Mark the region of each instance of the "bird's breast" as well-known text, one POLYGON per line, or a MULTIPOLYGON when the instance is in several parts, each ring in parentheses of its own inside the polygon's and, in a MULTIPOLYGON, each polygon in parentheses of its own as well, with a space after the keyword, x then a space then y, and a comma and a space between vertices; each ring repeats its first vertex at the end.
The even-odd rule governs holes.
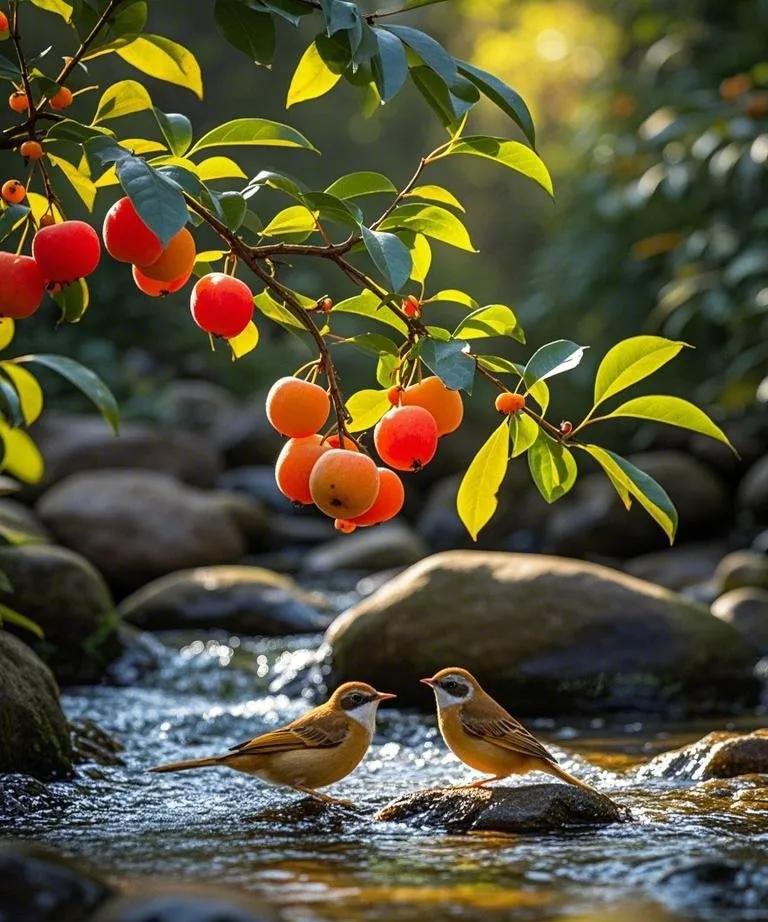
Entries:
POLYGON ((513 773, 519 770, 518 763, 521 757, 516 753, 485 741, 468 733, 462 725, 460 714, 460 705, 440 710, 439 724, 444 740, 448 746, 461 761, 478 771, 493 774, 513 773))

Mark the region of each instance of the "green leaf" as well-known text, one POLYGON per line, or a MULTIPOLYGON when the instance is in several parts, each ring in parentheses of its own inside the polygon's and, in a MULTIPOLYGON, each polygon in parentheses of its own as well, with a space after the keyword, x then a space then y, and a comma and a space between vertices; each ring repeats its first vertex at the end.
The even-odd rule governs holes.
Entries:
POLYGON ((461 482, 457 496, 457 513, 475 542, 479 533, 492 517, 497 509, 498 503, 497 495, 506 473, 508 464, 510 431, 506 418, 497 428, 479 450, 471 462, 461 482))
POLYGON ((328 92, 334 87, 341 77, 341 72, 330 68, 321 55, 316 42, 314 40, 304 52, 293 75, 288 91, 286 102, 286 108, 301 102, 317 98, 328 92))
POLYGON ((329 194, 333 195, 340 199, 348 199, 378 193, 396 193, 396 188, 390 179, 381 173, 364 171, 347 174, 334 181, 325 191, 329 194))
POLYGON ((11 361, 5 361, 0 363, 3 372, 10 380, 17 394, 24 425, 28 426, 35 422, 42 411, 44 401, 42 389, 33 375, 25 368, 11 361))
POLYGON ((472 296, 467 293, 457 289, 442 289, 428 299, 428 303, 447 303, 459 305, 466 307, 473 311, 479 309, 480 305, 472 296))
POLYGON ((407 333, 407 326, 396 314, 383 304, 376 295, 369 291, 365 291, 360 294, 349 298, 335 304, 333 310, 334 314, 341 313, 349 313, 376 320, 393 328, 404 334, 407 333))
POLYGON ((54 294, 53 298, 61 311, 61 322, 75 323, 80 321, 88 308, 90 296, 86 279, 79 279, 78 281, 64 287, 54 294))
POLYGON ((310 210, 305 205, 293 205, 277 213, 262 231, 265 236, 303 235, 303 239, 316 230, 315 218, 310 210))
POLYGON ((467 343, 456 339, 441 341, 430 338, 422 342, 420 354, 421 359, 434 374, 438 376, 449 389, 456 390, 463 390, 467 393, 471 394, 475 371, 475 362, 469 354, 467 343))
POLYGON ((29 618, 1 603, 0 604, 0 625, 7 623, 26 630, 31 633, 39 639, 44 639, 44 632, 38 624, 29 618))
POLYGON ((483 136, 460 138, 446 153, 451 155, 462 154, 480 157, 492 160, 532 179, 548 192, 550 196, 554 196, 552 181, 546 166, 536 153, 523 144, 515 141, 483 136))
POLYGON ((24 419, 18 394, 11 382, 0 376, 0 425, 10 424, 11 427, 16 428, 24 425, 24 419))
POLYGON ((379 51, 372 61, 372 67, 375 83, 383 102, 388 102, 398 93, 407 80, 408 70, 406 54, 402 43, 398 37, 382 29, 373 27, 372 31, 379 51))
POLYGON ((380 334, 372 333, 362 333, 344 340, 344 344, 351 345, 364 353, 379 356, 383 354, 398 355, 398 346, 389 338, 380 334))
POLYGON ((298 180, 284 173, 266 170, 262 170, 256 176, 251 179, 243 192, 244 198, 249 198, 256 194, 262 187, 266 186, 283 192, 299 200, 308 189, 298 180))
POLYGON ((672 544, 674 540, 678 523, 677 511, 667 493, 654 479, 622 457, 597 445, 587 444, 580 447, 594 458, 601 466, 623 500, 627 493, 637 501, 660 526, 672 544))
POLYGON ((73 9, 72 5, 64 0, 31 0, 32 4, 41 9, 56 14, 67 22, 71 19, 73 9))
POLYGON ((49 152, 47 156, 48 161, 62 173, 89 211, 93 210, 97 191, 96 187, 90 178, 81 172, 73 165, 62 158, 55 156, 49 152))
POLYGON ((398 206, 380 226, 382 229, 395 228, 406 228, 466 251, 476 252, 468 233, 462 222, 451 212, 444 208, 436 205, 407 204, 398 206))
MULTIPOLYGON (((476 359, 480 365, 495 374, 508 374, 517 375, 523 381, 524 367, 505 358, 497 356, 477 355, 476 359)), ((532 397, 538 404, 544 414, 548 408, 550 396, 548 387, 545 381, 541 380, 530 385, 527 389, 528 396, 532 397)))
POLYGON ((107 138, 113 140, 114 133, 109 128, 85 125, 72 119, 65 119, 55 123, 47 131, 46 137, 47 141, 57 140, 72 141, 79 144, 83 144, 94 138, 107 138))
POLYGON ((475 87, 463 78, 457 78, 457 82, 449 88, 438 75, 425 66, 411 67, 410 74, 413 82, 423 97, 438 117, 443 125, 450 130, 475 104, 479 99, 479 93, 475 87))
POLYGON ((608 414, 605 418, 626 417, 644 419, 667 424, 690 430, 718 440, 734 450, 732 445, 724 432, 700 409, 690 402, 673 396, 657 395, 651 395, 636 398, 626 402, 608 414))
POLYGON ((138 82, 131 80, 124 80, 111 85, 103 94, 99 102, 93 124, 137 113, 152 108, 152 104, 150 96, 146 89, 138 82))
POLYGON ((197 60, 191 52, 183 46, 163 36, 150 34, 140 34, 116 49, 117 55, 143 73, 166 82, 186 88, 202 99, 203 91, 201 73, 197 60))
POLYGON ((547 435, 544 431, 540 429, 537 440, 528 448, 528 461, 533 480, 546 502, 552 503, 563 497, 572 488, 577 476, 577 468, 575 460, 570 450, 547 435))
POLYGON ((214 8, 214 17, 218 30, 231 45, 244 53, 257 64, 268 65, 272 63, 275 49, 275 31, 273 19, 267 12, 252 8, 240 0, 216 0, 214 8))
POLYGON ((304 331, 304 326, 285 306, 273 298, 268 289, 265 289, 254 297, 254 304, 264 316, 285 327, 296 329, 304 331))
POLYGON ((385 30, 396 36, 417 55, 424 63, 428 67, 438 75, 446 85, 450 86, 454 84, 458 76, 456 62, 440 44, 427 34, 411 27, 399 25, 385 26, 385 30))
POLYGON ((160 239, 164 246, 188 221, 188 210, 182 194, 175 185, 140 158, 130 156, 117 163, 117 175, 123 189, 132 202, 142 220, 160 239))
POLYGON ((366 249, 374 264, 387 281, 392 290, 399 291, 409 279, 412 266, 410 252, 403 242, 393 234, 374 231, 366 227, 361 227, 362 237, 366 249))
POLYGON ((535 130, 533 120, 526 104, 520 95, 495 76, 467 62, 457 61, 459 72, 469 79, 484 95, 510 116, 521 129, 531 144, 535 147, 535 130))
POLYGON ((448 190, 438 185, 426 184, 415 187, 410 191, 405 194, 404 198, 417 198, 449 205, 464 213, 465 209, 456 197, 448 190))
POLYGON ((355 204, 350 204, 326 192, 308 192, 301 197, 303 201, 322 221, 334 221, 357 230, 362 219, 362 213, 355 204))
POLYGON ((266 119, 256 118, 239 118, 221 125, 205 134, 193 147, 189 153, 193 154, 203 149, 218 146, 264 146, 301 148, 317 152, 312 145, 301 133, 286 125, 266 119))
POLYGON ((185 115, 178 113, 164 113, 155 107, 153 111, 161 131, 170 149, 175 155, 180 157, 184 155, 190 147, 193 135, 191 122, 185 115))
POLYGON ((68 357, 50 354, 29 354, 13 360, 20 364, 36 363, 57 373, 69 381, 94 403, 104 418, 117 433, 119 423, 119 412, 115 398, 104 382, 92 371, 78 362, 68 357))
POLYGON ((529 416, 524 413, 516 413, 511 417, 510 424, 512 447, 511 457, 515 458, 525 453, 537 440, 539 433, 539 425, 529 416))
POLYGON ((515 315, 511 308, 504 305, 496 304, 478 308, 466 316, 458 325, 453 333, 454 338, 471 339, 498 336, 509 336, 520 342, 525 341, 515 315))
POLYGON ((352 418, 348 424, 349 432, 357 432, 372 428, 391 407, 387 390, 380 390, 366 389, 353 394, 347 401, 346 407, 352 418))
POLYGON ((227 226, 231 231, 236 232, 240 227, 244 221, 247 208, 246 201, 240 193, 234 192, 225 192, 217 196, 218 201, 224 216, 225 222, 227 226))
POLYGON ((21 73, 16 63, 13 62, 3 55, 0 55, 0 79, 8 80, 15 83, 19 83, 21 80, 21 73))
POLYGON ((29 484, 38 483, 42 477, 44 468, 44 463, 38 448, 28 434, 23 429, 12 429, 5 422, 0 422, 0 437, 4 446, 5 452, 2 464, 2 468, 17 478, 29 484))
POLYGON ((611 348, 600 363, 595 380, 594 399, 595 406, 621 391, 647 377, 671 360, 685 347, 685 343, 656 336, 643 335, 623 340, 611 348))
POLYGON ((0 216, 0 241, 11 234, 20 223, 26 219, 29 214, 30 210, 29 206, 18 204, 9 204, 2 212, 0 216))
POLYGON ((428 275, 432 260, 432 255, 431 246, 423 234, 418 233, 414 235, 414 239, 410 249, 412 264, 411 279, 419 283, 424 283, 428 275))
POLYGON ((540 347, 529 360, 524 369, 523 376, 528 388, 537 382, 573 369, 579 364, 586 348, 566 340, 557 340, 540 347))

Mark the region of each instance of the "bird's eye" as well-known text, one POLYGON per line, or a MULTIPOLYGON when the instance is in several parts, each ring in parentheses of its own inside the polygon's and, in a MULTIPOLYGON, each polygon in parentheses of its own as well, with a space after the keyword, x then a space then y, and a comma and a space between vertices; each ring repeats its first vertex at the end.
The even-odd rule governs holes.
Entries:
POLYGON ((353 701, 354 700, 356 704, 360 704, 364 703, 364 696, 360 693, 355 693, 353 697, 353 701))
POLYGON ((457 683, 453 680, 449 680, 445 685, 446 690, 451 691, 456 690, 457 688, 457 683))

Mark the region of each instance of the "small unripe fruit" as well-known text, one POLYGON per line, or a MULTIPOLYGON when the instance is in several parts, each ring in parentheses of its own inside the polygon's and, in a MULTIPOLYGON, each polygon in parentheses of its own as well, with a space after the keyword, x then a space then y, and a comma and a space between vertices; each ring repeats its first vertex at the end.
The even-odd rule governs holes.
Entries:
POLYGON ((355 452, 359 452, 360 450, 359 446, 348 436, 340 437, 338 433, 337 433, 324 438, 324 444, 331 448, 343 448, 343 449, 355 452))
POLYGON ((196 256, 196 250, 194 238, 187 228, 183 228, 173 236, 157 260, 150 264, 141 266, 142 273, 149 278, 159 281, 168 282, 178 278, 185 273, 191 274, 196 256))
POLYGON ((39 229, 35 235, 32 246, 32 253, 47 283, 59 283, 65 285, 90 275, 98 265, 101 253, 101 247, 98 235, 92 227, 83 221, 71 220, 39 229))
POLYGON ((160 240, 141 219, 132 202, 128 197, 123 197, 113 204, 105 218, 102 232, 105 247, 112 257, 118 261, 132 263, 138 266, 143 266, 154 262, 162 256, 163 248, 160 240))
POLYGON ((402 303, 403 312, 410 318, 417 318, 421 316, 421 302, 414 295, 408 295, 402 303))
POLYGON ((430 376, 404 390, 401 403, 406 406, 420 406, 427 410, 434 418, 437 425, 439 437, 457 430, 462 421, 464 411, 462 399, 458 391, 447 388, 441 379, 436 376, 430 376))
POLYGON ((55 110, 62 110, 67 108, 72 104, 73 98, 73 93, 68 87, 61 87, 49 100, 51 107, 55 110))
POLYGON ((401 397, 403 390, 400 386, 394 386, 389 389, 387 396, 389 401, 391 405, 396 406, 400 405, 401 401, 401 397))
POLYGON ((331 449, 327 443, 323 443, 321 436, 316 434, 303 438, 289 439, 283 447, 276 462, 275 473, 276 482, 281 493, 293 502, 307 505, 313 502, 309 485, 310 477, 313 467, 321 456, 331 449))
POLYGON ((253 312, 253 296, 247 285, 239 279, 216 271, 207 275, 198 280, 192 291, 190 308, 195 322, 202 330, 213 335, 230 339, 242 332, 251 320, 253 312))
POLYGON ((495 408, 500 412, 507 415, 513 414, 522 410, 525 405, 525 399, 523 395, 509 392, 504 392, 497 396, 495 402, 495 408))
POLYGON ((313 501, 322 512, 333 518, 349 519, 364 514, 373 504, 379 491, 379 472, 371 458, 366 455, 338 449, 330 449, 321 456, 313 467, 310 477, 310 490, 313 501))
POLYGON ((573 430, 573 424, 569 421, 565 420, 560 423, 559 428, 561 433, 566 436, 571 434, 573 430))
POLYGON ((5 182, 0 190, 3 200, 10 204, 17 204, 23 201, 26 197, 26 188, 20 181, 13 179, 5 182))
POLYGON ((29 106, 29 100, 26 93, 22 91, 14 91, 9 97, 8 103, 10 108, 17 113, 21 113, 28 110, 29 106))
POLYGON ((45 290, 45 280, 41 271, 34 259, 28 256, 15 255, 7 252, 0 252, 0 316, 22 319, 31 316, 41 305, 45 290))
POLYGON ((391 519, 401 511, 405 498, 404 486, 399 476, 394 471, 379 466, 379 490, 373 504, 365 513, 350 520, 355 526, 370 526, 383 523, 391 519))
POLYGON ((334 526, 336 530, 343 534, 349 534, 355 531, 358 526, 349 520, 339 519, 335 519, 334 526))
POLYGON ((330 400, 325 390, 318 385, 295 377, 287 376, 277 380, 269 390, 266 401, 266 411, 269 422, 281 434, 294 438, 304 437, 317 433, 326 423, 330 410, 330 400))
POLYGON ((134 281, 138 289, 143 293, 151 297, 164 297, 178 291, 186 284, 190 277, 190 272, 184 274, 178 278, 169 282, 156 280, 145 276, 139 267, 133 265, 132 272, 134 281))
POLYGON ((42 145, 36 140, 31 139, 22 143, 19 149, 21 156, 29 160, 35 161, 39 160, 43 157, 44 153, 42 145))
POLYGON ((0 40, 4 40, 8 39, 10 34, 9 27, 9 22, 7 16, 4 12, 0 11, 0 40))
POLYGON ((326 313, 328 313, 332 310, 333 306, 333 302, 331 298, 327 297, 320 302, 320 306, 322 310, 326 313))
POLYGON ((437 425, 433 416, 424 408, 417 406, 399 406, 388 411, 377 424, 374 431, 374 444, 379 455, 386 464, 398 470, 411 471, 418 471, 432 459, 436 451, 438 439, 437 425))
POLYGON ((54 216, 51 212, 47 212, 42 215, 39 221, 39 228, 48 227, 53 225, 57 222, 54 216))

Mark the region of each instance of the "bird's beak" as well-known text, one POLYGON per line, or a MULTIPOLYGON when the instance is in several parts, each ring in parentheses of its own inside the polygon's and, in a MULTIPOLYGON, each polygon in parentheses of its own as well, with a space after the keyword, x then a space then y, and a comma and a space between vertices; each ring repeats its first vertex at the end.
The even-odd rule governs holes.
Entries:
POLYGON ((383 692, 377 692, 377 696, 376 700, 383 701, 393 699, 397 697, 396 694, 383 692))
POLYGON ((433 678, 421 678, 420 682, 431 687, 434 687, 435 683, 433 678))

